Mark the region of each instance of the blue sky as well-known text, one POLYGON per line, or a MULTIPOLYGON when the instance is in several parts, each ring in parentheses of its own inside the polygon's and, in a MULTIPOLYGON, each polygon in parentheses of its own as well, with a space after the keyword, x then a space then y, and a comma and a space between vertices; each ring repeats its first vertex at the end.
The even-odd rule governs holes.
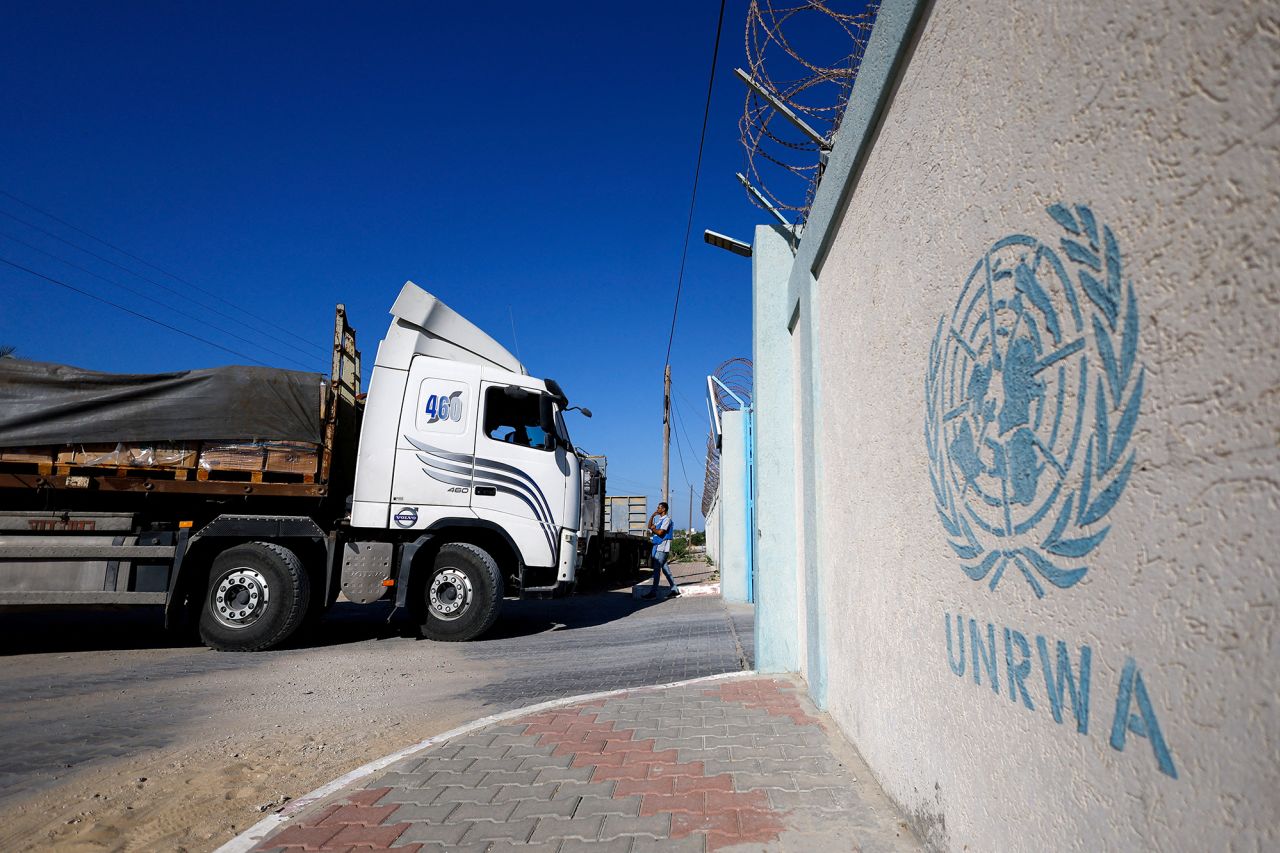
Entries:
MULTIPOLYGON (((207 290, 199 293, 0 195, 0 255, 276 366, 324 370, 334 302, 345 302, 369 363, 400 284, 412 278, 516 351, 534 374, 557 378, 572 399, 596 413, 569 425, 579 445, 610 457, 611 493, 646 493, 654 504, 660 485, 662 373, 719 3, 588 4, 76 3, 8 4, 0 40, 4 117, 0 138, 0 188, 207 290), (182 293, 184 299, 20 223, 16 215, 182 293), (41 250, 139 291, 133 294, 37 251, 41 250), (186 311, 248 339, 238 340, 177 311, 186 311)), ((705 376, 726 358, 750 355, 750 262, 702 243, 704 227, 747 238, 763 214, 751 206, 732 174, 743 166, 736 125, 744 94, 731 69, 742 64, 744 1, 728 3, 672 365, 685 468, 673 446, 671 481, 677 524, 688 518, 686 474, 700 502, 706 431, 705 376)), ((0 267, 0 338, 25 357, 118 372, 150 372, 246 361, 6 267, 0 267)))

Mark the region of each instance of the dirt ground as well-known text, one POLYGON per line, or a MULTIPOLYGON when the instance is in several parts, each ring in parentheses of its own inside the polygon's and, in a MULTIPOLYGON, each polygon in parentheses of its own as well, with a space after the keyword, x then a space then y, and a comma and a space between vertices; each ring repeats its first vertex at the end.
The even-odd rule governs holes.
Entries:
MULTIPOLYGON (((740 668, 741 644, 719 598, 640 602, 621 590, 559 601, 510 603, 496 629, 481 641, 459 645, 420 641, 386 624, 387 610, 340 604, 308 643, 263 654, 225 654, 174 641, 149 613, 117 612, 22 614, 0 613, 0 850, 111 851, 154 850, 209 851, 287 802, 366 762, 484 715, 561 695, 692 677, 740 668)), ((694 582, 707 568, 690 566, 683 573, 694 582)))
MULTIPOLYGON (((114 761, 16 804, 1 813, 0 848, 7 850, 97 851, 109 850, 209 850, 225 842, 292 797, 308 791, 380 755, 463 722, 468 715, 463 711, 426 721, 412 717, 383 719, 381 731, 353 731, 330 718, 308 726, 308 734, 278 733, 218 739, 165 751, 162 755, 114 761)), ((228 718, 230 725, 253 726, 254 718, 228 718)))
MULTIPOLYGON (((5 699, 18 698, 19 709, 6 700, 0 713, 10 743, 15 729, 26 729, 24 742, 7 746, 6 766, 28 762, 20 790, 0 801, 0 850, 211 850, 286 802, 368 761, 478 716, 475 702, 458 696, 492 673, 492 667, 466 658, 453 646, 390 638, 253 655, 219 654, 199 647, 149 648, 35 654, 5 658, 5 699), (16 680, 28 682, 26 696, 14 697, 16 680)), ((116 613, 88 617, 111 634, 164 643, 153 627, 116 613)), ((363 628, 375 632, 381 627, 376 618, 363 628)))

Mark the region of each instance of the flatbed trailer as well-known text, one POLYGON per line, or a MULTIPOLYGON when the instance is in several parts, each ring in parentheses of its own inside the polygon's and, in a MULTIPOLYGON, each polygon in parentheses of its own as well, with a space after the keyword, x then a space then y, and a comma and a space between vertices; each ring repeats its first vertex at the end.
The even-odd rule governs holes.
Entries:
MULTIPOLYGON (((361 392, 361 357, 343 305, 336 306, 331 376, 316 396, 322 444, 302 447, 297 443, 261 442, 262 462, 258 467, 232 459, 201 466, 200 442, 181 442, 182 451, 148 465, 114 464, 125 452, 73 445, 0 450, 0 607, 156 604, 164 606, 167 626, 199 617, 193 599, 214 555, 232 542, 285 541, 308 562, 326 566, 305 603, 319 612, 337 596, 333 560, 336 535, 331 530, 346 508, 331 495, 349 493, 354 470, 361 392), (295 457, 284 471, 272 468, 269 450, 288 446, 295 457)), ((227 447, 253 448, 255 442, 209 442, 224 453, 227 447)))

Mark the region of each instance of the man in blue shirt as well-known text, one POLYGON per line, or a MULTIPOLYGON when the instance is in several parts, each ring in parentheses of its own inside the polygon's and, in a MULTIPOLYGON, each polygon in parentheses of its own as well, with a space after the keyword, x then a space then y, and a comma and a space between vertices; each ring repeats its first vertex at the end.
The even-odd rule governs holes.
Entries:
POLYGON ((652 536, 651 564, 653 569, 653 576, 651 590, 641 598, 648 599, 655 599, 660 582, 661 574, 665 574, 671 588, 670 596, 675 597, 681 594, 675 581, 667 565, 673 533, 672 523, 668 513, 668 504, 660 501, 655 512, 650 518, 648 528, 652 536))

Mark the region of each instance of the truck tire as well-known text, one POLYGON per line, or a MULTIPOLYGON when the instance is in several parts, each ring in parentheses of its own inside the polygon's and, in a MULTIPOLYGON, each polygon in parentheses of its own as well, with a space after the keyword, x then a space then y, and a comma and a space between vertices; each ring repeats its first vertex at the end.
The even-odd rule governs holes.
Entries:
POLYGON ((497 618, 501 604, 503 587, 500 570, 492 556, 477 546, 464 543, 450 543, 442 546, 437 553, 432 569, 422 589, 423 619, 420 631, 425 638, 440 641, 467 641, 480 636, 492 626, 497 618))
POLYGON ((311 597, 309 578, 296 554, 287 548, 269 542, 252 542, 227 549, 214 558, 200 612, 199 627, 201 639, 207 646, 220 651, 256 651, 271 648, 285 641, 302 623, 311 597))

